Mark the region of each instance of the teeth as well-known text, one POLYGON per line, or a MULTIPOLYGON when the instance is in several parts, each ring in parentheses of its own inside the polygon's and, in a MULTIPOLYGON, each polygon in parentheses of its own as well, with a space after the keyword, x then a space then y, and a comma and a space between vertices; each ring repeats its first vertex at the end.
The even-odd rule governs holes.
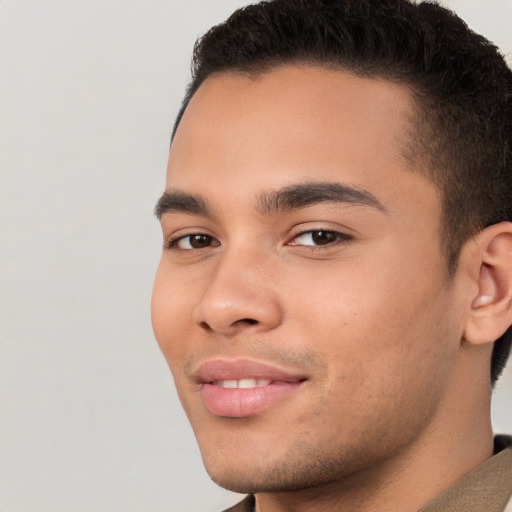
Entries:
POLYGON ((232 380, 218 381, 213 384, 226 388, 242 388, 244 389, 258 387, 263 387, 269 385, 271 382, 271 380, 265 379, 258 379, 247 378, 243 379, 237 380, 232 380))
POLYGON ((255 379, 245 378, 247 379, 242 379, 238 381, 238 388, 252 388, 256 387, 257 384, 255 379))

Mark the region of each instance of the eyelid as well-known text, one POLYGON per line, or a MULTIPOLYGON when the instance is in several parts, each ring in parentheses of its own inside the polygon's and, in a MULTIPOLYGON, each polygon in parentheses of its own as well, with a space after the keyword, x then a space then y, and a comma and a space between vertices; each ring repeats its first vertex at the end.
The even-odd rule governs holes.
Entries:
POLYGON ((189 232, 173 234, 164 240, 163 247, 164 250, 172 250, 188 252, 198 251, 214 247, 220 246, 220 242, 212 235, 202 230, 197 229, 189 232), (180 248, 177 244, 181 241, 185 239, 194 236, 203 236, 207 237, 212 241, 217 242, 202 248, 193 248, 188 249, 180 248))
POLYGON ((334 246, 348 242, 354 239, 354 236, 338 229, 318 227, 320 228, 307 229, 294 233, 287 245, 295 247, 305 247, 309 250, 318 250, 331 248, 334 246), (311 235, 315 233, 319 233, 322 232, 336 235, 337 239, 331 242, 324 244, 302 244, 292 243, 297 239, 306 235, 311 235))

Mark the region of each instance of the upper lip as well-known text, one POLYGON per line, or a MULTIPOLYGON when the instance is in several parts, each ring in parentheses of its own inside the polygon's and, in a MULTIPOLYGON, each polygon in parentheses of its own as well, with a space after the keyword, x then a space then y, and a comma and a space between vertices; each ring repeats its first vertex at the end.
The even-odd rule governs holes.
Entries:
POLYGON ((300 373, 296 370, 289 370, 280 368, 270 363, 248 359, 219 359, 208 360, 202 363, 194 374, 196 381, 200 383, 208 383, 229 380, 237 380, 250 378, 255 379, 266 379, 272 381, 296 383, 306 380, 306 376, 300 373))

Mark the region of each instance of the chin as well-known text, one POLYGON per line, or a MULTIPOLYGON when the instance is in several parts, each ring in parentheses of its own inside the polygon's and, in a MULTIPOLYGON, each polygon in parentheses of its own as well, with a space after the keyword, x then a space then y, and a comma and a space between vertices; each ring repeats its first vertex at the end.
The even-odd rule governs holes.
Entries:
POLYGON ((353 473, 355 469, 351 463, 343 464, 341 458, 328 456, 317 451, 311 454, 311 450, 303 446, 292 453, 281 455, 277 457, 262 459, 261 454, 253 453, 248 449, 238 457, 233 455, 229 458, 223 457, 221 451, 214 453, 211 457, 203 456, 203 460, 206 470, 210 477, 217 485, 234 492, 244 494, 251 494, 271 492, 287 492, 298 491, 328 485, 334 481, 338 480, 340 476, 353 473))

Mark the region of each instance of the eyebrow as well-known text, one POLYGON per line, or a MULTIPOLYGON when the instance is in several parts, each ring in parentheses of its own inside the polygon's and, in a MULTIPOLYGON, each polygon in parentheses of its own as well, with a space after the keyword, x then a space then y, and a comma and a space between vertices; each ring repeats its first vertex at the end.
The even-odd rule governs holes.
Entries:
POLYGON ((368 206, 382 211, 386 213, 386 209, 373 194, 368 191, 335 182, 308 182, 291 185, 279 190, 262 194, 259 199, 258 210, 265 215, 269 215, 280 212, 303 208, 316 204, 323 203, 338 203, 360 206, 368 206))
POLYGON ((155 216, 160 220, 162 216, 170 212, 185 213, 204 216, 207 217, 212 217, 211 210, 206 201, 200 196, 170 189, 169 189, 164 192, 155 205, 154 212, 155 216))
MULTIPOLYGON (((265 192, 260 195, 258 201, 258 211, 263 215, 270 215, 285 211, 289 211, 323 203, 347 204, 358 206, 369 206, 387 213, 386 209, 373 194, 368 191, 335 182, 307 182, 287 186, 276 191, 265 192)), ((161 196, 154 209, 155 216, 160 220, 164 214, 174 212, 213 217, 212 211, 205 199, 200 196, 168 188, 161 196)))

